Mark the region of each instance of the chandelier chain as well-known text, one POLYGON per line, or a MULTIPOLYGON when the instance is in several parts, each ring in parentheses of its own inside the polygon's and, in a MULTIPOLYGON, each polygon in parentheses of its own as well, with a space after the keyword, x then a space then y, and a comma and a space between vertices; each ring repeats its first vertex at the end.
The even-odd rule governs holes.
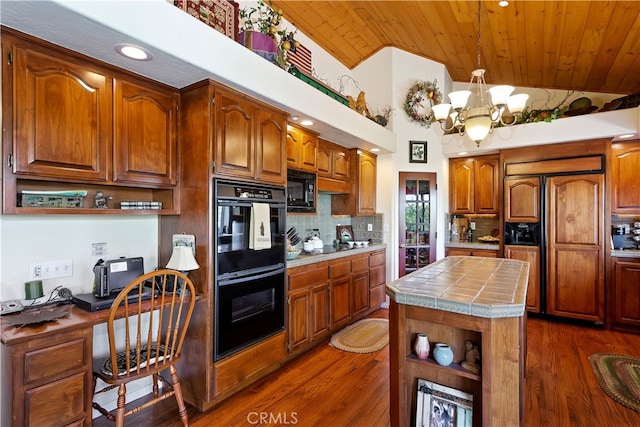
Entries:
POLYGON ((481 61, 481 25, 480 21, 481 5, 481 0, 479 0, 478 3, 478 19, 477 26, 478 24, 477 37, 477 69, 480 69, 481 61))

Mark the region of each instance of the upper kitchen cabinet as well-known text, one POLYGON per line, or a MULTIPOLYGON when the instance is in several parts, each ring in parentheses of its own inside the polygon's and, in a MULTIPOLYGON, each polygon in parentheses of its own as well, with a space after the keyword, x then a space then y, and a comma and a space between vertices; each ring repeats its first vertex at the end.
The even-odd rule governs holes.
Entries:
POLYGON ((640 140, 615 143, 613 143, 611 149, 611 169, 613 190, 612 193, 612 213, 623 214, 640 212, 640 182, 638 179, 637 174, 640 169, 640 140))
POLYGON ((377 158, 375 155, 359 149, 351 149, 349 153, 351 184, 350 192, 347 194, 333 194, 331 211, 332 215, 342 215, 361 216, 374 215, 376 212, 376 191, 377 169, 377 158))
POLYGON ((286 152, 288 168, 306 171, 316 173, 317 169, 318 134, 306 129, 300 128, 289 124, 287 127, 286 142, 287 149, 286 152))
POLYGON ((319 141, 317 153, 317 173, 318 177, 328 178, 348 182, 350 177, 350 168, 349 149, 334 143, 320 139, 319 141))
POLYGON ((179 98, 178 92, 153 87, 144 83, 115 79, 114 114, 114 181, 132 183, 175 185, 177 181, 177 118, 179 98))
POLYGON ((530 178, 509 178, 504 180, 504 210, 505 222, 531 222, 536 223, 540 221, 540 177, 532 177, 530 178))
POLYGON ((471 158, 459 158, 450 160, 450 212, 456 214, 497 214, 499 210, 499 158, 495 156, 480 156, 471 158))
POLYGON ((114 213, 133 214, 178 214, 175 201, 177 196, 177 125, 178 91, 32 37, 4 28, 2 34, 3 64, 2 106, 3 110, 3 213, 40 214, 114 213), (85 198, 49 194, 71 189, 86 190, 85 198), (107 208, 92 209, 101 191, 107 198, 107 208), (149 206, 143 209, 122 209, 122 201, 134 201, 137 206, 149 206), (37 195, 22 197, 27 192, 37 195))

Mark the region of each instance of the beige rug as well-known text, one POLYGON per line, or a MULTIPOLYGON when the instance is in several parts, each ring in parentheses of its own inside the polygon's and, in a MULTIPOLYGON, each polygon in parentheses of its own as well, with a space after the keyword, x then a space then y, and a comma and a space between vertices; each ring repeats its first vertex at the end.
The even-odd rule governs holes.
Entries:
POLYGON ((332 335, 330 345, 341 350, 356 353, 370 353, 380 350, 388 344, 389 340, 388 329, 389 331, 389 323, 387 319, 370 318, 359 321, 351 325, 332 335))

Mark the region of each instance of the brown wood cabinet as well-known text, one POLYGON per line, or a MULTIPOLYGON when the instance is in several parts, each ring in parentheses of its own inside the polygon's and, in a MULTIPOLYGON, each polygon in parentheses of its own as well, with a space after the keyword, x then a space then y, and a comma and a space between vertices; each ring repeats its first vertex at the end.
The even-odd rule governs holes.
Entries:
POLYGON ((347 194, 336 194, 332 195, 332 202, 331 211, 332 215, 368 216, 376 214, 377 162, 377 156, 359 149, 350 149, 350 161, 351 191, 347 194))
POLYGON ((540 177, 533 177, 529 178, 508 178, 504 180, 504 222, 531 222, 536 223, 540 221, 541 210, 540 209, 540 177))
POLYGON ((317 155, 317 176, 341 181, 348 182, 350 177, 350 162, 349 149, 325 140, 319 139, 317 155))
POLYGON ((613 143, 611 149, 612 203, 612 213, 622 214, 629 213, 637 214, 640 210, 640 181, 638 178, 638 172, 640 169, 640 140, 632 141, 613 143))
POLYGON ((386 251, 377 251, 370 254, 368 258, 369 264, 369 301, 370 309, 373 310, 378 309, 382 303, 386 301, 386 293, 385 289, 386 279, 386 251))
POLYGON ((604 174, 588 174, 548 177, 546 190, 548 211, 547 270, 547 314, 600 323, 604 323, 604 217, 604 174))
POLYGON ((286 355, 287 333, 277 334, 262 341, 258 344, 213 364, 214 308, 213 298, 214 280, 213 261, 217 246, 212 240, 217 212, 212 202, 214 189, 211 178, 218 177, 237 180, 263 182, 284 186, 286 179, 285 145, 286 113, 276 109, 210 80, 204 80, 181 90, 180 135, 188 143, 180 146, 180 197, 181 215, 161 216, 159 223, 159 264, 165 265, 172 253, 172 236, 186 231, 194 235, 198 244, 196 256, 200 269, 190 272, 190 277, 205 299, 197 302, 183 349, 183 359, 180 366, 182 390, 186 401, 201 410, 206 410, 232 394, 278 368, 286 355), (264 170, 274 171, 265 177, 264 170))
POLYGON ((352 285, 352 315, 354 319, 359 318, 368 312, 370 305, 370 292, 369 275, 370 271, 369 262, 369 256, 368 254, 364 256, 353 258, 351 262, 352 278, 351 287, 352 285))
POLYGON ((286 117, 283 113, 277 112, 262 106, 243 96, 219 90, 215 90, 215 125, 216 132, 214 141, 215 163, 214 173, 219 176, 248 180, 254 180, 281 185, 286 184, 286 169, 283 150, 286 132, 286 117))
POLYGON ((325 337, 329 332, 329 281, 327 263, 321 263, 290 269, 288 273, 288 302, 289 306, 288 327, 288 352, 295 352, 309 344, 325 337))
POLYGON ((286 159, 288 168, 312 172, 317 172, 317 162, 318 134, 307 129, 294 126, 289 123, 286 133, 286 159))
POLYGON ((352 300, 351 265, 351 261, 343 258, 332 262, 329 266, 330 292, 330 324, 332 330, 336 330, 344 326, 350 322, 353 313, 352 308, 352 300))
POLYGON ((450 201, 450 212, 454 214, 498 214, 500 209, 499 196, 499 158, 495 156, 479 156, 471 158, 458 158, 450 160, 450 201))
POLYGON ((474 256, 485 257, 498 258, 498 250, 481 249, 461 248, 445 248, 445 256, 474 256))
POLYGON ((132 75, 78 54, 73 54, 54 45, 3 29, 3 57, 11 59, 3 63, 3 158, 7 159, 4 168, 3 213, 59 213, 63 214, 100 213, 149 214, 149 210, 120 210, 120 201, 162 201, 163 208, 152 213, 179 213, 175 201, 177 190, 177 111, 179 96, 176 90, 132 75), (59 208, 47 201, 35 206, 22 205, 21 191, 60 191, 78 188, 88 191, 83 206, 59 208), (93 197, 98 190, 111 197, 107 209, 93 210, 93 197))
POLYGON ((640 329, 640 259, 636 258, 618 258, 614 257, 613 260, 614 281, 613 286, 613 306, 611 320, 611 324, 612 328, 629 331, 638 332, 640 329))
POLYGON ((540 290, 540 248, 537 246, 525 246, 505 245, 505 258, 519 260, 529 262, 530 266, 526 302, 527 312, 540 313, 541 309, 540 290))
POLYGON ((66 330, 10 345, 2 345, 3 371, 8 374, 2 379, 10 378, 11 383, 3 386, 1 425, 23 426, 54 427, 65 425, 91 425, 92 376, 92 349, 93 329, 90 324, 66 330))

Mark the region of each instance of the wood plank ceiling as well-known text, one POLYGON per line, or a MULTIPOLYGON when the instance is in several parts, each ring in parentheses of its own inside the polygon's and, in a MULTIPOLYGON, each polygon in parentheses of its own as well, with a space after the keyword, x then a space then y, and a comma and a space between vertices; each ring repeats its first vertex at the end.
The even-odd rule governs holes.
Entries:
MULTIPOLYGON (((511 84, 515 86, 578 90, 622 94, 640 92, 640 1, 636 1, 512 0, 507 8, 500 7, 497 0, 481 2, 480 13, 481 67, 486 69, 486 79, 488 84, 511 84)), ((353 68, 385 47, 394 47, 444 64, 454 81, 469 81, 472 69, 477 68, 478 2, 458 0, 413 1, 371 1, 353 0, 307 1, 273 0, 273 6, 282 9, 287 20, 348 68, 353 68)))

